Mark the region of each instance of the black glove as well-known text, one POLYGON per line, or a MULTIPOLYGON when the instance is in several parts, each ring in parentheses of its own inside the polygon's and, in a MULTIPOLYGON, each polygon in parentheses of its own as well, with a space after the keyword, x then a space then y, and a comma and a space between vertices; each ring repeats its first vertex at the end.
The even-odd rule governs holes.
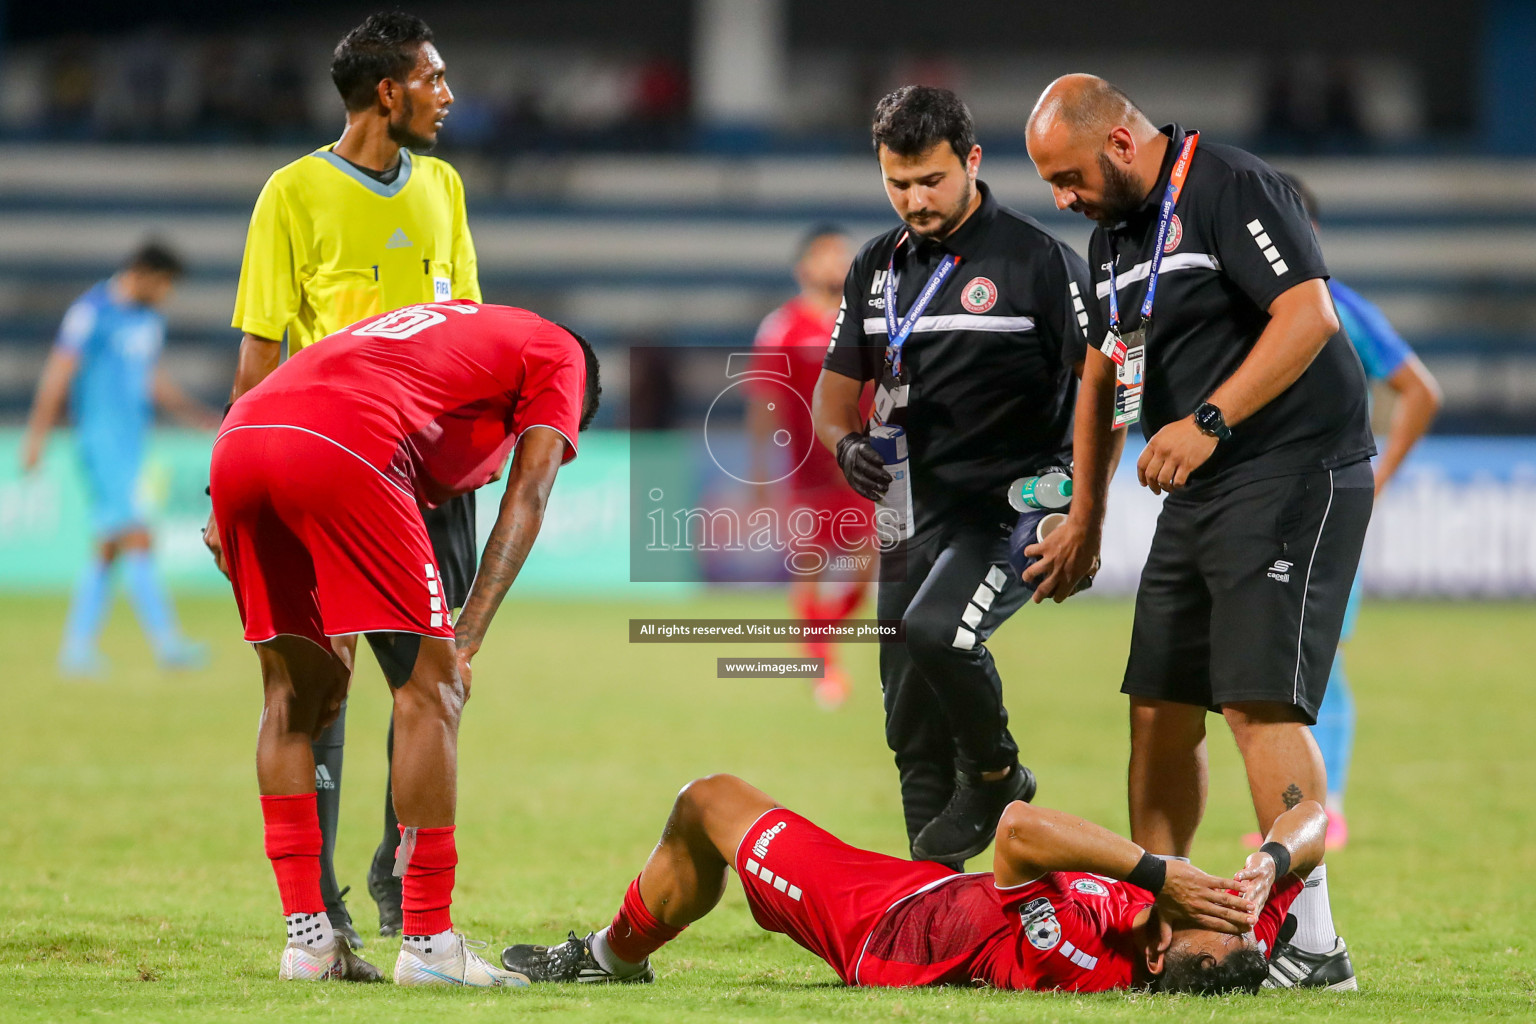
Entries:
POLYGON ((836 458, 848 482, 855 492, 873 502, 883 498, 893 478, 885 468, 884 460, 865 434, 854 432, 847 435, 839 441, 836 450, 836 458))

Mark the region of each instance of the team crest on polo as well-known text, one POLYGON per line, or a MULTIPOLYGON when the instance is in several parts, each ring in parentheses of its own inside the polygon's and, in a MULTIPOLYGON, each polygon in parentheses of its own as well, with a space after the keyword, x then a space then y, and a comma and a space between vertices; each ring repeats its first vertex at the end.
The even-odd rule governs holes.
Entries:
POLYGON ((967 284, 961 294, 962 306, 971 313, 985 313, 994 307, 998 297, 998 289, 992 281, 985 277, 975 277, 967 284))
POLYGON ((1033 947, 1042 951, 1048 951, 1056 947, 1061 940, 1062 930, 1053 905, 1048 899, 1042 897, 1032 900, 1021 909, 1020 913, 1022 926, 1025 936, 1033 947))
POLYGON ((1100 882, 1090 879, 1078 879, 1072 883, 1072 888, 1079 893, 1102 897, 1109 895, 1109 890, 1100 882))
POLYGON ((1178 246, 1182 240, 1182 226, 1178 214, 1173 214, 1170 219, 1168 231, 1163 249, 1165 255, 1173 252, 1178 246))

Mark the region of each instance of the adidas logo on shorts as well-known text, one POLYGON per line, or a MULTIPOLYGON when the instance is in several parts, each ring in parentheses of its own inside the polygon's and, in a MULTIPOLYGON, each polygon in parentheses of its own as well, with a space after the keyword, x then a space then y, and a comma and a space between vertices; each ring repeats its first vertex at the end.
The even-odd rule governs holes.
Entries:
POLYGON ((1267 576, 1272 579, 1282 582, 1290 582, 1289 570, 1293 567, 1293 563, 1283 560, 1276 560, 1273 564, 1267 571, 1267 576))

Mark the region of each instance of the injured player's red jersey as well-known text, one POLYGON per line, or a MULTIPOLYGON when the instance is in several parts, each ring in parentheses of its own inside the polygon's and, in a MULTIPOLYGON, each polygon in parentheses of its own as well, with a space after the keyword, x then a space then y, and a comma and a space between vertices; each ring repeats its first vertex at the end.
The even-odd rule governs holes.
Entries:
POLYGON ((566 460, 574 459, 586 381, 584 353, 569 332, 527 310, 461 301, 410 306, 359 322, 301 350, 233 405, 220 434, 244 427, 282 426, 315 432, 354 454, 432 505, 486 484, 507 457, 522 432, 537 425, 557 430, 567 441, 566 460))
MULTIPOLYGON (((1128 988, 1134 983, 1137 954, 1131 933, 1135 916, 1154 901, 1146 890, 1105 876, 1074 872, 1052 872, 1035 881, 1007 889, 997 888, 990 873, 957 876, 893 907, 874 928, 858 971, 859 983, 915 985, 962 982, 983 983, 1000 989, 1092 992, 1128 988)), ((1303 882, 1293 875, 1275 889, 1261 915, 1253 936, 1267 952, 1303 882)))

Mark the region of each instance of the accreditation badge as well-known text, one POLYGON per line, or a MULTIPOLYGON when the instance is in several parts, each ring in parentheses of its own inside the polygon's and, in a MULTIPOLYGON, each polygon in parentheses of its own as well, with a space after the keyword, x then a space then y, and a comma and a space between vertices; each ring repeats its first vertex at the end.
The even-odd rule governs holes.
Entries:
POLYGON ((909 398, 909 385, 883 381, 877 387, 873 409, 876 422, 883 424, 889 422, 894 412, 907 406, 909 398))
POLYGON ((1146 331, 1144 327, 1122 335, 1112 331, 1107 336, 1101 349, 1116 365, 1113 427, 1117 429, 1138 422, 1141 416, 1142 396, 1144 383, 1146 331))

